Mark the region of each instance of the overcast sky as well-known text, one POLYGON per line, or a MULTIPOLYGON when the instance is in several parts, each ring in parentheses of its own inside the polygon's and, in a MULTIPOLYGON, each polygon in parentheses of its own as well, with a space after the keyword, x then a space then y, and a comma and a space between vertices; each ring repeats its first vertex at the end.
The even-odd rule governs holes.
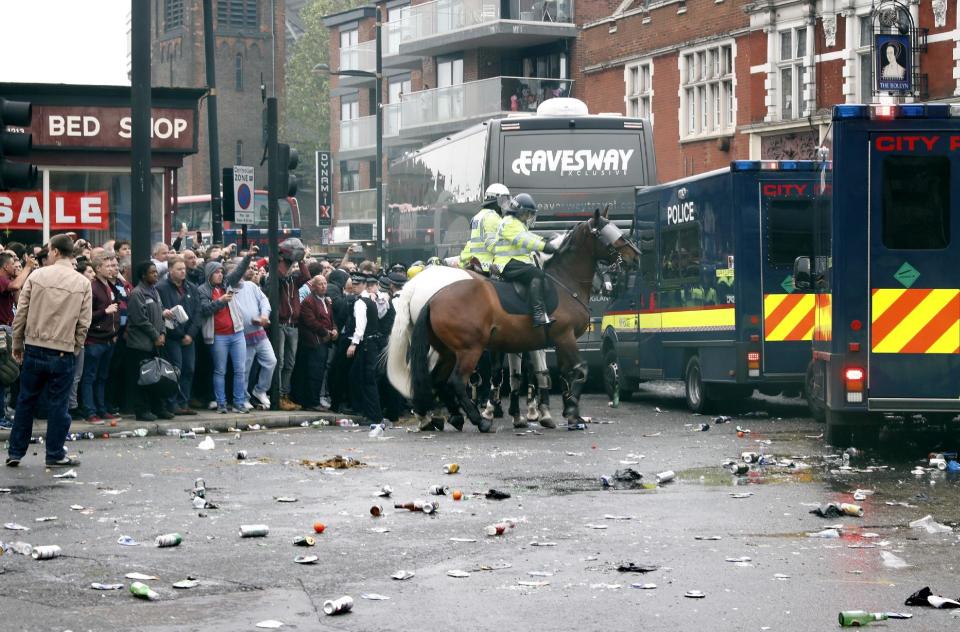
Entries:
POLYGON ((70 83, 75 84, 130 85, 127 75, 127 18, 132 0, 0 0, 4 28, 0 43, 0 82, 70 83))

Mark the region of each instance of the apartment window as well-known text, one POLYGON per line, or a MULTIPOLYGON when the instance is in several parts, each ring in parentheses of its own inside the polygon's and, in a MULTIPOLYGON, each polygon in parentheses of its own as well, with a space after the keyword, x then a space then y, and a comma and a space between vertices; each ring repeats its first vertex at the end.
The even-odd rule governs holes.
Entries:
POLYGON ((652 81, 653 67, 652 62, 647 61, 627 66, 625 74, 627 115, 633 117, 652 119, 652 100, 653 92, 652 81))
POLYGON ((235 54, 235 88, 238 92, 243 90, 243 59, 242 54, 235 54))
POLYGON ((733 90, 734 76, 732 44, 728 43, 682 53, 680 57, 680 73, 682 80, 681 125, 681 137, 687 137, 711 134, 723 134, 732 132, 735 124, 735 103, 733 90))
POLYGON ((165 32, 169 32, 182 27, 184 11, 183 0, 164 0, 163 11, 163 23, 165 32))
POLYGON ((806 76, 805 58, 807 54, 807 27, 801 27, 779 31, 779 63, 778 67, 780 118, 784 120, 795 119, 804 116, 803 90, 806 76))
POLYGON ((353 191, 360 190, 360 161, 340 161, 340 177, 341 191, 353 191))
POLYGON ((871 51, 872 35, 872 19, 870 15, 858 17, 859 36, 857 52, 858 88, 857 100, 861 103, 870 103, 873 99, 873 67, 871 51))
POLYGON ((239 29, 255 29, 259 27, 257 4, 258 0, 217 0, 217 22, 219 27, 239 29))
POLYGON ((386 54, 390 55, 399 53, 399 44, 403 41, 410 38, 412 34, 410 22, 410 4, 388 8, 386 54))
POLYGON ((235 165, 243 165, 243 141, 237 139, 235 149, 235 165))
POLYGON ((412 93, 412 83, 409 74, 402 77, 388 79, 388 94, 387 103, 400 103, 403 95, 412 93))

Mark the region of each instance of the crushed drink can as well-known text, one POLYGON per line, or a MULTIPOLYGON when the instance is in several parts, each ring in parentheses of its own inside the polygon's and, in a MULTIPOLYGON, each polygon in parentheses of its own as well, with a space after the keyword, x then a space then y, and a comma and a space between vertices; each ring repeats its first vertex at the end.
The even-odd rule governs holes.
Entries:
POLYGON ((573 424, 567 424, 567 431, 575 431, 586 430, 586 425, 583 423, 577 423, 573 424))
POLYGON ((676 475, 674 471, 670 470, 656 474, 656 480, 658 484, 661 484, 672 481, 674 480, 676 475))
POLYGON ((600 475, 600 481, 603 488, 609 488, 613 487, 613 478, 609 475, 600 475))
POLYGON ((850 503, 841 503, 839 507, 841 512, 845 515, 850 516, 857 517, 861 517, 865 514, 861 506, 856 504, 850 503))
POLYGON ((244 538, 255 537, 263 537, 267 536, 269 532, 269 528, 267 525, 259 524, 253 525, 241 525, 239 531, 239 535, 244 538))
POLYGON ((379 517, 383 514, 383 509, 381 505, 376 504, 370 507, 370 514, 374 517, 379 517))
POLYGON ((741 456, 742 460, 746 463, 756 463, 760 460, 760 455, 755 452, 743 452, 741 456))
POLYGON ((196 434, 204 434, 207 432, 205 427, 200 426, 202 427, 192 427, 190 431, 196 434))
POLYGON ((943 455, 938 454, 933 457, 929 459, 929 467, 935 467, 941 471, 945 471, 947 467, 947 462, 943 455))
POLYGON ((334 600, 328 600, 324 602, 323 609, 326 615, 337 615, 346 613, 353 609, 354 602, 351 596, 344 596, 334 600))
POLYGON ((392 487, 389 485, 383 485, 378 492, 378 496, 389 498, 392 495, 393 491, 392 487))
POLYGON ((178 428, 169 428, 164 432, 168 436, 174 436, 178 437, 182 434, 182 430, 178 428))
POLYGON ((236 455, 236 459, 239 460, 246 460, 248 454, 246 450, 239 450, 236 455))
POLYGON ((157 547, 165 548, 166 547, 174 547, 180 545, 182 541, 182 536, 178 533, 172 533, 168 534, 164 534, 157 537, 155 542, 157 547))
POLYGON ((293 543, 296 546, 311 547, 316 545, 316 539, 310 536, 298 536, 294 538, 293 543))
POLYGON ((503 535, 506 531, 510 529, 512 525, 506 522, 500 522, 486 527, 486 534, 489 536, 498 536, 503 535))
POLYGON ((446 495, 449 489, 450 488, 442 485, 432 485, 429 489, 429 493, 437 496, 446 495))
POLYGON ((37 546, 32 548, 31 557, 35 560, 43 560, 52 559, 60 556, 62 553, 61 547, 54 545, 46 545, 44 546, 37 546))
POLYGON ((438 504, 430 501, 420 502, 419 501, 414 503, 416 510, 421 511, 426 514, 433 514, 438 508, 438 504))
POLYGON ((749 464, 745 463, 738 463, 734 462, 727 466, 733 475, 741 476, 747 474, 750 469, 749 464))
POLYGON ((459 472, 459 465, 456 463, 448 463, 443 466, 444 472, 447 474, 454 474, 459 472))

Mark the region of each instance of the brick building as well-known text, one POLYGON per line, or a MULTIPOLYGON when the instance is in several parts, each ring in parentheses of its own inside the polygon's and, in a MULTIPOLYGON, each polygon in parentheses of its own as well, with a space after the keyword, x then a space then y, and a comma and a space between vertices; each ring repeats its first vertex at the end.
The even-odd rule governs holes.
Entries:
MULTIPOLYGON (((577 34, 574 0, 388 0, 325 17, 325 23, 330 30, 331 70, 375 70, 375 14, 379 5, 384 21, 382 36, 384 143, 385 160, 491 117, 505 116, 511 111, 534 110, 543 99, 559 95, 582 96, 572 80, 577 34)), ((331 113, 340 120, 331 126, 331 147, 335 159, 334 242, 358 241, 371 243, 376 218, 374 185, 370 178, 375 159, 375 78, 331 76, 331 113)))
MULTIPOLYGON (((614 112, 649 117, 653 123, 659 178, 665 181, 721 167, 733 159, 786 158, 812 158, 829 125, 830 107, 838 103, 872 102, 884 97, 874 93, 875 61, 871 45, 876 24, 871 0, 615 0, 587 3, 592 14, 579 13, 581 32, 577 45, 573 76, 592 112, 614 112)), ((906 0, 900 5, 919 29, 911 34, 915 50, 913 79, 917 100, 951 101, 960 95, 960 20, 957 4, 941 0, 906 0)))
MULTIPOLYGON (((260 163, 263 146, 262 128, 261 77, 266 85, 268 95, 282 97, 284 84, 285 40, 284 0, 213 0, 213 23, 216 39, 215 53, 220 163, 222 167, 237 164, 255 165, 257 187, 266 189, 267 171, 260 163)), ((202 0, 152 0, 152 82, 154 86, 206 87, 202 0)), ((209 146, 206 100, 201 103, 199 152, 186 160, 183 168, 178 171, 178 191, 180 195, 209 193, 209 146)))

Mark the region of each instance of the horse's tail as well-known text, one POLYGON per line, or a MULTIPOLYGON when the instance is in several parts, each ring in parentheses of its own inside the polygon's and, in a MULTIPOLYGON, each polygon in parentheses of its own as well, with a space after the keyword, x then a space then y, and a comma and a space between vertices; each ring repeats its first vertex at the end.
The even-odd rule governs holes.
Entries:
POLYGON ((412 398, 411 377, 411 370, 408 358, 414 327, 414 323, 411 318, 410 304, 413 296, 413 288, 411 284, 406 291, 401 291, 395 299, 393 304, 396 311, 395 319, 385 353, 386 359, 386 370, 389 381, 398 392, 408 399, 412 398))
POLYGON ((426 304, 422 309, 416 321, 411 339, 410 368, 412 375, 412 398, 413 410, 420 414, 426 414, 433 406, 434 401, 429 362, 430 343, 429 339, 430 317, 430 305, 426 304))

